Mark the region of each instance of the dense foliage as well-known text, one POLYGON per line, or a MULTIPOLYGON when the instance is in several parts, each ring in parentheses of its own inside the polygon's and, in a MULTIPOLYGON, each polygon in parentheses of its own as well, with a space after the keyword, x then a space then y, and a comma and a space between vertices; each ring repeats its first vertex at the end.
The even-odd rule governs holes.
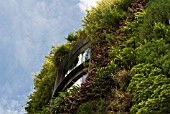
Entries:
POLYGON ((131 109, 131 113, 134 114, 166 114, 170 112, 170 79, 165 75, 163 73, 161 69, 156 67, 152 64, 146 64, 142 63, 137 65, 132 68, 131 73, 132 78, 128 88, 129 88, 129 90, 133 95, 133 100, 132 98, 133 105, 131 109))
POLYGON ((101 0, 96 7, 94 7, 89 11, 87 11, 87 15, 84 19, 83 29, 70 34, 67 36, 68 43, 58 47, 54 47, 44 64, 40 73, 35 74, 35 90, 29 97, 30 101, 27 102, 26 111, 31 114, 33 113, 48 114, 68 113, 87 114, 85 113, 94 114, 118 113, 145 114, 165 114, 170 113, 170 49, 170 4, 170 0, 101 0), (74 87, 65 92, 61 92, 58 97, 51 99, 55 77, 57 69, 65 56, 79 40, 79 39, 88 38, 92 44, 91 49, 90 69, 85 82, 80 87, 74 87))
POLYGON ((138 36, 136 39, 137 46, 135 50, 135 64, 136 64, 131 70, 131 76, 132 78, 128 88, 129 92, 131 92, 133 96, 132 101, 133 105, 130 111, 133 114, 163 114, 168 113, 170 112, 169 107, 170 109, 169 98, 170 85, 169 76, 170 75, 169 68, 169 61, 170 63, 169 54, 169 43, 170 33, 169 35, 170 28, 168 20, 169 20, 170 6, 170 1, 166 0, 154 0, 154 2, 150 2, 147 7, 147 9, 144 13, 140 18, 141 22, 137 27, 138 31, 138 36))

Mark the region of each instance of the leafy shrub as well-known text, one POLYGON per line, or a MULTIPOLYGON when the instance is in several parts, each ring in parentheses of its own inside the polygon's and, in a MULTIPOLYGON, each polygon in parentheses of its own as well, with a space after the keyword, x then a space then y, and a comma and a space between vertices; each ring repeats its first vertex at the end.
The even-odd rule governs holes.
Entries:
POLYGON ((124 42, 124 46, 132 47, 134 48, 139 47, 142 43, 146 41, 146 39, 145 38, 141 39, 139 39, 139 35, 141 31, 140 28, 141 24, 143 24, 143 20, 146 14, 146 12, 144 9, 143 11, 135 13, 134 16, 135 20, 131 21, 133 22, 126 21, 125 25, 126 24, 127 25, 123 26, 123 28, 124 34, 120 40, 123 42, 124 42))
POLYGON ((116 66, 114 65, 116 64, 111 64, 106 67, 98 68, 96 72, 96 78, 93 83, 94 88, 93 89, 91 93, 94 97, 102 97, 108 95, 105 93, 111 90, 111 89, 114 85, 114 80, 112 79, 112 75, 111 75, 114 71, 116 66))
POLYGON ((48 105, 44 106, 43 109, 37 112, 39 114, 57 114, 62 112, 65 111, 65 105, 62 104, 66 104, 65 100, 66 100, 68 96, 77 92, 81 89, 80 88, 79 86, 71 86, 73 87, 69 88, 64 92, 60 92, 58 97, 51 99, 48 105))
POLYGON ((68 35, 65 39, 69 42, 72 42, 77 41, 78 38, 77 37, 76 33, 73 32, 69 34, 68 35))
POLYGON ((131 113, 134 114, 144 114, 142 113, 154 114, 158 113, 159 114, 166 113, 170 113, 170 109, 169 111, 170 105, 170 84, 170 80, 166 75, 162 74, 162 70, 158 68, 151 64, 139 64, 135 66, 134 66, 131 71, 131 76, 132 78, 128 88, 129 92, 131 92, 133 96, 132 100, 133 104, 131 109, 131 113))
POLYGON ((79 106, 77 110, 77 114, 105 114, 106 112, 106 103, 104 99, 100 98, 94 101, 89 101, 84 103, 79 106))
POLYGON ((148 42, 148 43, 139 47, 135 50, 136 60, 136 64, 143 63, 149 63, 153 64, 158 67, 163 69, 164 73, 170 75, 170 70, 169 72, 170 66, 170 57, 169 44, 166 44, 164 39, 159 39, 161 40, 156 40, 152 42, 148 42))
MULTIPOLYGON (((149 41, 152 41, 150 40, 155 39, 155 35, 154 35, 155 33, 153 32, 155 24, 156 23, 163 23, 161 24, 169 25, 168 19, 169 21, 170 17, 170 1, 168 0, 153 0, 155 1, 151 1, 149 5, 147 7, 146 11, 146 15, 144 17, 143 22, 140 27, 140 31, 139 36, 141 40, 145 38, 149 41)), ((161 34, 163 33, 159 31, 161 34)))
POLYGON ((89 101, 84 103, 78 107, 77 114, 93 114, 94 112, 94 108, 93 104, 89 101))
POLYGON ((110 49, 109 56, 115 64, 121 68, 125 68, 129 69, 129 67, 133 64, 134 56, 135 58, 134 53, 134 49, 130 47, 121 48, 121 46, 114 46, 110 49))
POLYGON ((65 45, 61 45, 57 47, 54 58, 56 58, 54 60, 56 61, 54 61, 56 66, 59 67, 59 66, 63 60, 67 53, 69 53, 69 52, 73 47, 71 45, 67 44, 65 45))
POLYGON ((125 18, 127 14, 127 9, 130 4, 136 0, 103 0, 99 2, 98 3, 96 8, 92 8, 92 10, 88 11, 87 12, 87 16, 83 18, 85 19, 83 20, 84 24, 83 25, 85 29, 87 34, 88 34, 88 38, 92 40, 92 41, 99 40, 107 36, 101 34, 105 32, 109 34, 117 29, 119 25, 119 22, 125 18))

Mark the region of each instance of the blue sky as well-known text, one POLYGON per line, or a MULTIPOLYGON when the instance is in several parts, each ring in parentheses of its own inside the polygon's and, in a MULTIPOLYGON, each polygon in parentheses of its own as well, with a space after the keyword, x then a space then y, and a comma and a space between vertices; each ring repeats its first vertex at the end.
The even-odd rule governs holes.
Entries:
POLYGON ((27 97, 33 90, 33 80, 32 73, 36 73, 40 70, 44 60, 44 56, 48 54, 50 50, 52 45, 57 45, 65 43, 64 37, 69 33, 76 30, 81 28, 82 20, 85 13, 85 9, 89 9, 91 5, 95 5, 95 0, 34 0, 0 0, 0 114, 25 114, 24 109, 22 106, 26 103, 27 97))

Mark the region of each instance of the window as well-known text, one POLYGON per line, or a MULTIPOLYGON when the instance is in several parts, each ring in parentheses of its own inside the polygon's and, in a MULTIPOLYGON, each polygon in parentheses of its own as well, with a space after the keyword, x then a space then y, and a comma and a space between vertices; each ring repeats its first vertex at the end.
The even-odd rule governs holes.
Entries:
MULTIPOLYGON (((78 66, 86 61, 90 59, 90 55, 91 49, 89 48, 88 47, 85 51, 78 56, 78 62, 76 66, 72 69, 69 70, 65 75, 65 77, 73 70, 78 66)), ((89 73, 86 74, 74 83, 74 85, 79 85, 80 86, 82 82, 84 82, 88 74, 89 73)))

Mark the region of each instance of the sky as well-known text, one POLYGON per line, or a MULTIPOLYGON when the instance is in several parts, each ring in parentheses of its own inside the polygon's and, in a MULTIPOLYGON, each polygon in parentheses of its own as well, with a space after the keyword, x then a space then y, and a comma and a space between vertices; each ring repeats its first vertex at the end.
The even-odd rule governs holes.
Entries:
POLYGON ((52 46, 57 46, 66 42, 64 38, 70 33, 81 28, 82 20, 86 13, 85 10, 90 8, 90 6, 95 6, 96 4, 95 0, 0 0, 0 114, 25 114, 24 105, 28 99, 27 100, 27 96, 33 91, 33 79, 32 74, 40 71, 42 65, 44 60, 45 60, 44 56, 48 55, 50 51, 52 46))

